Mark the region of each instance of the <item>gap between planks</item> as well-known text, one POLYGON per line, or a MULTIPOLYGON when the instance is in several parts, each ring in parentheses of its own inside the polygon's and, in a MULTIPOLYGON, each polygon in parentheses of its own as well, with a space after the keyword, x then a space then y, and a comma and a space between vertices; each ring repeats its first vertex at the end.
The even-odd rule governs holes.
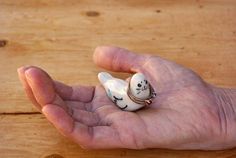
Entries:
POLYGON ((0 115, 35 115, 42 114, 40 112, 0 112, 0 115))

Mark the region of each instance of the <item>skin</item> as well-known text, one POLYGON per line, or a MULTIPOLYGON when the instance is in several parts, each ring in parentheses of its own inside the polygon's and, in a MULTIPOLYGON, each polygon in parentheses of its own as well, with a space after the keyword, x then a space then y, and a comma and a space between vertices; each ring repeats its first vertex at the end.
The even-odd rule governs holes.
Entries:
POLYGON ((140 72, 144 74, 157 93, 157 97, 155 98, 150 106, 136 112, 129 112, 123 111, 118 108, 108 99, 102 86, 98 85, 94 87, 78 86, 69 86, 54 80, 43 70, 39 68, 31 66, 25 66, 18 69, 19 76, 28 97, 31 101, 62 134, 77 143, 82 147, 87 149, 104 148, 128 148, 133 149, 156 148, 183 149, 195 149, 210 150, 230 148, 235 146, 236 139, 234 134, 236 130, 235 123, 235 101, 236 91, 232 89, 224 89, 215 87, 207 83, 191 70, 175 63, 156 56, 142 55, 136 54, 124 49, 115 47, 103 47, 96 48, 94 55, 94 62, 99 66, 108 70, 123 72, 140 72))

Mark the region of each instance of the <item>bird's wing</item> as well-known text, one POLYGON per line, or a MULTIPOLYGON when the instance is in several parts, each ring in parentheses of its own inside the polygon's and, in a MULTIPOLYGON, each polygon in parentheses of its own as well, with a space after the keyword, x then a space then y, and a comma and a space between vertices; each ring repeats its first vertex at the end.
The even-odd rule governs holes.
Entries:
POLYGON ((105 83, 106 88, 108 88, 111 92, 112 93, 118 93, 116 92, 122 93, 121 96, 124 92, 125 94, 128 86, 128 83, 126 81, 119 79, 115 79, 107 81, 106 85, 105 83))

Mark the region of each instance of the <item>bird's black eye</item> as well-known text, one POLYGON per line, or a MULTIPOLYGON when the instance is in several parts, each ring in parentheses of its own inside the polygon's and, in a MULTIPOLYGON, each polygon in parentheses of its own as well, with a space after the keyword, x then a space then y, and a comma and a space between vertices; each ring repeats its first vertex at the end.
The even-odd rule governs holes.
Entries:
POLYGON ((139 83, 136 85, 139 87, 143 86, 139 83))
POLYGON ((145 80, 145 83, 148 84, 147 80, 145 80))

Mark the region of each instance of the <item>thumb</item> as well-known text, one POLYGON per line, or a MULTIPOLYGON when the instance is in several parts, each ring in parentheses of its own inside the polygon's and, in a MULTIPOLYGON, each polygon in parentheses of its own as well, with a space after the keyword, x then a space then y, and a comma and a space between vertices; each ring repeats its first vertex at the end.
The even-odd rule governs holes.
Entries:
POLYGON ((108 70, 120 72, 135 72, 144 64, 148 57, 147 55, 139 55, 131 52, 125 49, 117 47, 103 46, 101 46, 96 48, 93 57, 93 59, 96 65, 97 65, 108 70))

